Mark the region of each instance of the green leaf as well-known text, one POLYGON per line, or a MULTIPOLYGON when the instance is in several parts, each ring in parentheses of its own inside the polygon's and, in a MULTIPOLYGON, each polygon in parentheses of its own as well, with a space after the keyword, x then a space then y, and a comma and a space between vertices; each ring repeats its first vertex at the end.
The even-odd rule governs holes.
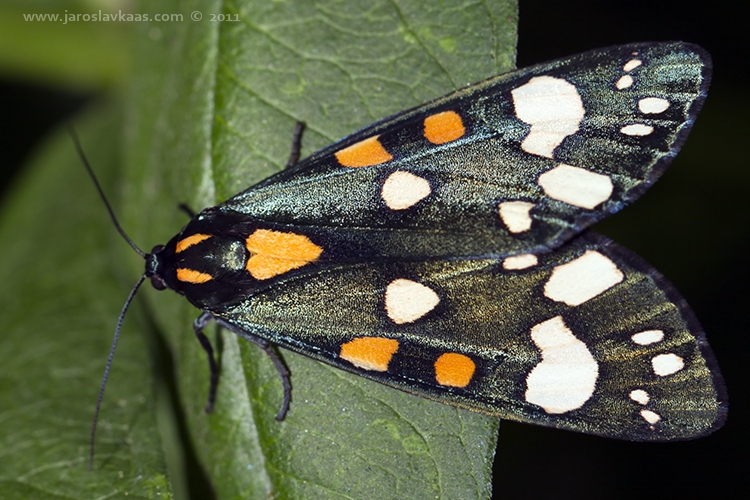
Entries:
MULTIPOLYGON (((126 292, 113 272, 117 262, 107 248, 123 244, 115 235, 92 186, 84 173, 67 134, 62 134, 44 148, 13 192, 0 217, 0 275, 3 279, 1 294, 3 328, 0 343, 0 490, 4 499, 84 498, 172 498, 155 421, 150 358, 143 333, 147 330, 136 307, 127 320, 106 394, 99 423, 95 472, 88 473, 89 433, 99 383, 117 314, 126 292)), ((121 120, 116 107, 109 104, 82 122, 79 129, 106 190, 111 192, 119 155, 118 140, 121 120)))
POLYGON ((131 23, 119 21, 119 14, 123 12, 112 2, 105 0, 34 0, 7 0, 0 5, 0 71, 5 75, 78 91, 93 90, 112 85, 123 80, 131 65, 129 44, 131 23), (112 20, 106 16, 117 16, 112 20))
MULTIPOLYGON (((167 241, 188 221, 176 204, 186 202, 195 210, 214 205, 278 170, 285 164, 296 120, 307 122, 303 154, 310 153, 372 122, 465 85, 511 69, 515 54, 516 6, 513 0, 483 4, 462 2, 260 1, 237 2, 160 0, 133 10, 142 13, 183 13, 184 21, 133 23, 135 74, 126 96, 122 120, 111 110, 81 138, 97 172, 122 165, 119 174, 107 173, 105 186, 128 233, 143 247, 167 241)), ((293 398, 288 418, 280 424, 273 419, 282 399, 281 381, 267 358, 256 347, 225 331, 207 331, 220 356, 221 376, 215 413, 203 413, 208 387, 207 358, 192 334, 191 321, 199 313, 177 294, 144 288, 129 312, 104 403, 94 473, 65 483, 68 491, 42 483, 39 490, 89 498, 89 491, 124 492, 127 485, 140 488, 141 494, 168 494, 159 445, 154 441, 154 421, 158 418, 170 461, 169 478, 177 493, 203 471, 191 469, 186 479, 180 471, 195 453, 218 498, 489 498, 498 421, 387 388, 282 350, 281 354, 292 372, 293 398), (170 348, 179 398, 178 422, 183 417, 190 440, 174 451, 167 443, 176 432, 152 409, 146 348, 140 331, 165 340, 170 348)), ((10 344, 1 355, 27 360, 18 353, 39 352, 38 367, 32 372, 2 369, 4 414, 35 411, 32 402, 46 400, 57 416, 62 405, 79 416, 60 423, 75 444, 75 470, 85 470, 87 421, 119 305, 143 265, 107 225, 106 216, 68 148, 66 154, 50 153, 44 162, 64 157, 57 166, 38 170, 5 211, 3 241, 23 241, 24 246, 3 248, 12 254, 2 260, 12 279, 4 292, 12 314, 10 344), (72 385, 44 372, 54 365, 61 372, 84 370, 72 385), (49 308, 73 311, 82 320, 50 320, 49 308), (86 341, 68 342, 74 329, 86 332, 86 341), (27 378, 32 386, 19 397, 17 385, 27 378), (46 328, 51 340, 35 341, 46 328)), ((23 464, 7 451, 1 477, 27 487, 42 468, 51 482, 65 475, 54 469, 59 460, 35 450, 23 464)), ((5 450, 23 450, 45 426, 30 419, 6 437, 5 450)))

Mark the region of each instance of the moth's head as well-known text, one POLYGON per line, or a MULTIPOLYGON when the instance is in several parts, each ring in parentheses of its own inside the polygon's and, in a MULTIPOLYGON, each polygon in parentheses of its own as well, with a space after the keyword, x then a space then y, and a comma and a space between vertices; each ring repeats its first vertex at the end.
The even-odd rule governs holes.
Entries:
POLYGON ((164 245, 156 245, 145 257, 145 276, 150 279, 153 287, 158 290, 164 290, 168 288, 168 286, 163 276, 164 262, 162 254, 163 254, 165 247, 164 245))

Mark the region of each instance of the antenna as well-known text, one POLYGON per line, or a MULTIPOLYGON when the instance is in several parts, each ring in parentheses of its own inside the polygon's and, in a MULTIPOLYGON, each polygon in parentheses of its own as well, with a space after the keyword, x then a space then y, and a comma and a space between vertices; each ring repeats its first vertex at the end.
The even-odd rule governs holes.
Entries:
MULTIPOLYGON (((106 364, 96 405, 90 436, 90 453, 88 470, 91 471, 93 466, 95 439, 95 434, 102 401, 114 355, 116 349, 125 315, 137 291, 147 277, 144 272, 131 291, 123 307, 119 316, 113 340, 106 364)), ((82 162, 94 184, 106 208, 115 227, 119 233, 127 242, 142 258, 146 259, 147 255, 134 243, 121 227, 110 204, 107 199, 84 153, 77 135, 73 127, 68 128, 78 154, 82 162)))
POLYGON ((106 197, 84 153, 77 135, 75 131, 71 126, 69 130, 78 154, 97 190, 109 213, 111 220, 119 233, 128 243, 142 258, 146 259, 146 253, 141 250, 131 239, 125 232, 120 225, 109 202, 106 197))
POLYGON ((139 279, 131 291, 121 311, 117 324, 113 340, 106 364, 97 400, 95 412, 90 435, 90 453, 88 470, 91 471, 93 466, 94 449, 95 441, 95 434, 101 405, 115 351, 118 341, 124 317, 138 289, 146 278, 145 273, 139 279))

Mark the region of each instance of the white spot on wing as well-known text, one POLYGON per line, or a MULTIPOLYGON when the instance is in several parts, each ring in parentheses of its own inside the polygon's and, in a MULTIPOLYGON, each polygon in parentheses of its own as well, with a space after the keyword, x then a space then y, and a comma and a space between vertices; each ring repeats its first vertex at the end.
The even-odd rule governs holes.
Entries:
POLYGON ((544 291, 545 296, 553 300, 564 303, 570 306, 577 306, 593 298, 619 283, 624 279, 624 275, 610 259, 596 251, 588 250, 581 256, 567 263, 555 267, 545 286, 544 291))
POLYGON ((630 399, 642 405, 646 405, 650 401, 650 397, 648 393, 640 388, 635 390, 631 391, 629 395, 630 399))
POLYGON ((648 330, 633 335, 631 338, 636 344, 643 345, 647 345, 659 342, 664 339, 664 332, 660 330, 648 330))
POLYGON ((625 75, 621 77, 620 77, 616 83, 616 87, 619 91, 620 90, 630 87, 634 82, 633 78, 629 75, 625 75))
POLYGON ((671 103, 666 99, 653 97, 647 97, 639 100, 638 105, 639 109, 642 113, 649 114, 656 114, 661 113, 668 109, 671 103))
POLYGON ((650 424, 655 424, 661 420, 661 416, 656 413, 652 411, 648 410, 641 410, 640 415, 650 424))
POLYGON ((440 300, 438 295, 434 291, 428 287, 419 283, 406 279, 396 279, 387 286, 385 294, 385 306, 388 317, 396 324, 401 324, 413 322, 422 317, 436 307, 440 300))
POLYGON ((573 134, 578 130, 585 113, 582 101, 576 87, 563 79, 546 76, 541 76, 533 78, 527 83, 511 91, 517 117, 531 126, 530 132, 521 144, 522 149, 528 153, 545 157, 552 158, 554 149, 568 136, 573 134))
POLYGON ((653 132, 654 128, 651 126, 643 124, 631 124, 621 128, 620 132, 626 135, 635 136, 645 136, 650 134, 653 132))
POLYGON ((387 206, 393 210, 402 210, 410 207, 426 197, 431 193, 431 188, 429 182, 423 178, 404 171, 396 171, 387 178, 382 188, 381 195, 387 206))
POLYGON ((684 368, 684 360, 679 356, 672 353, 662 354, 652 357, 652 365, 654 373, 659 376, 667 376, 676 373, 684 368))
POLYGON ((636 68, 642 65, 642 61, 637 59, 633 59, 629 61, 623 66, 623 70, 627 72, 631 71, 636 68))
POLYGON ((598 375, 598 364, 584 343, 575 337, 565 324, 562 317, 558 316, 534 326, 531 330, 531 339, 541 351, 541 362, 534 367, 526 378, 527 386, 525 397, 527 402, 540 406, 549 414, 560 414, 579 408, 591 397, 594 392, 598 375))
POLYGON ((514 233, 518 233, 526 231, 530 229, 532 222, 530 215, 530 210, 534 207, 533 203, 521 201, 513 201, 499 204, 498 208, 500 217, 510 232, 514 233))
POLYGON ((611 180, 608 176, 595 173, 578 167, 562 164, 540 175, 537 181, 547 195, 554 199, 576 206, 588 209, 592 209, 609 198, 613 190, 613 185, 611 180))
POLYGON ((521 254, 516 256, 507 257, 503 262, 503 268, 507 270, 519 270, 528 268, 537 265, 538 259, 536 255, 532 254, 521 254))

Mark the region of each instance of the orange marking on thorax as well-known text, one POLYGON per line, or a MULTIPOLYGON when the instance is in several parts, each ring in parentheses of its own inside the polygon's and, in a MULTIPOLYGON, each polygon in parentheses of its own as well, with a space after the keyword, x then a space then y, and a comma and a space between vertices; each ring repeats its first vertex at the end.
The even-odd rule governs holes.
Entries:
POLYGON ((445 353, 438 358, 434 365, 437 383, 444 386, 465 387, 469 384, 477 366, 469 357, 456 353, 445 353))
POLYGON ((398 349, 399 345, 398 340, 377 337, 357 338, 347 343, 341 345, 340 357, 363 369, 383 372, 387 371, 389 362, 398 349))
POLYGON ((299 268, 316 260, 324 250, 311 242, 309 238, 303 235, 262 229, 258 229, 246 239, 246 248, 252 254, 246 264, 246 269, 255 279, 260 280, 268 279, 285 273, 293 269, 299 268))
POLYGON ((384 163, 393 159, 392 155, 387 152, 379 141, 379 136, 373 136, 336 152, 335 155, 340 164, 347 167, 360 167, 376 165, 384 163))
POLYGON ((195 284, 201 284, 214 279, 210 274, 200 272, 195 270, 183 268, 178 268, 176 271, 177 279, 183 282, 195 284))
POLYGON ((179 253, 185 250, 189 247, 197 244, 207 239, 211 238, 211 235, 197 233, 183 239, 178 242, 176 246, 175 253, 179 253))
POLYGON ((450 142, 462 137, 465 133, 465 129, 460 116, 455 111, 446 111, 431 115, 424 120, 424 135, 432 144, 442 144, 450 142))

